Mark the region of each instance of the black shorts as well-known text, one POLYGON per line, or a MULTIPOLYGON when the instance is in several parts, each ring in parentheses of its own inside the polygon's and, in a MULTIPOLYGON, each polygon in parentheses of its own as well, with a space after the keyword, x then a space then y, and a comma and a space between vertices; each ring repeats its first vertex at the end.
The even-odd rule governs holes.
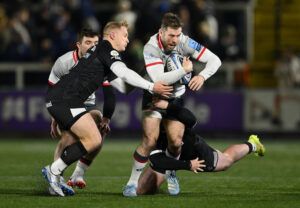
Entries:
POLYGON ((96 105, 85 105, 85 106, 88 112, 89 111, 95 110, 99 111, 99 107, 95 104, 96 105))
POLYGON ((46 104, 47 109, 51 116, 55 119, 59 126, 61 130, 69 130, 74 123, 83 115, 87 113, 88 113, 88 111, 83 103, 74 101, 64 101, 54 102, 48 101, 46 104))
MULTIPOLYGON (((152 101, 154 96, 157 96, 155 95, 154 95, 145 90, 143 92, 142 106, 142 110, 147 110, 151 108, 152 108, 152 101)), ((176 98, 173 98, 167 99, 168 102, 182 107, 184 106, 184 100, 180 97, 176 98)), ((155 111, 159 112, 162 116, 163 119, 175 120, 179 120, 174 117, 171 116, 166 113, 166 110, 160 109, 155 109, 155 111)), ((164 99, 163 97, 162 99, 164 99)))
POLYGON ((217 164, 218 160, 218 154, 216 150, 211 147, 205 142, 203 138, 202 138, 197 134, 191 130, 190 129, 186 129, 184 134, 183 141, 182 151, 181 154, 180 159, 185 160, 190 160, 194 159, 198 157, 199 160, 205 160, 205 164, 206 166, 204 169, 205 172, 212 172, 215 168, 217 164))

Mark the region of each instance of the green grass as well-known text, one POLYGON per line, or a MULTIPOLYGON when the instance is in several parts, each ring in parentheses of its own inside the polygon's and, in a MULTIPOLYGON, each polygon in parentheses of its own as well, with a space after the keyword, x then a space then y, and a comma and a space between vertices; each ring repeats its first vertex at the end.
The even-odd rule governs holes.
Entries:
MULTIPOLYGON (((72 197, 54 197, 48 196, 46 190, 47 186, 41 175, 41 168, 50 163, 56 141, 46 140, 24 140, 0 140, 0 207, 52 207, 73 207, 128 207, 132 208, 159 207, 169 208, 180 207, 199 207, 204 208, 208 207, 229 208, 238 207, 245 208, 252 207, 275 208, 279 207, 296 208, 300 207, 300 141, 290 141, 274 142, 268 141, 265 145, 267 149, 266 157, 258 158, 253 155, 249 156, 236 164, 230 169, 224 172, 195 174, 191 172, 183 171, 178 173, 182 190, 180 195, 176 197, 168 196, 165 185, 161 188, 161 192, 157 195, 132 198, 123 198, 122 189, 129 177, 131 169, 131 155, 139 141, 122 140, 107 140, 101 153, 86 174, 87 188, 83 190, 76 190, 76 195, 72 197)), ((207 141, 212 146, 221 150, 235 141, 207 141)), ((66 171, 65 175, 70 176, 73 166, 66 171)))

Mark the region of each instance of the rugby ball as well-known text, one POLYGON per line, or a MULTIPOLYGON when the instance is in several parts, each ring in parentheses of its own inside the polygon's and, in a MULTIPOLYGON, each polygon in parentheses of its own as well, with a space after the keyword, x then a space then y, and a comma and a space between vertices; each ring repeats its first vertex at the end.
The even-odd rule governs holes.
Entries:
MULTIPOLYGON (((178 70, 182 68, 183 56, 179 54, 176 52, 172 52, 168 57, 166 61, 166 65, 167 71, 171 71, 178 70)), ((183 77, 179 80, 179 83, 183 85, 187 85, 191 79, 192 77, 192 72, 188 73, 183 77)))

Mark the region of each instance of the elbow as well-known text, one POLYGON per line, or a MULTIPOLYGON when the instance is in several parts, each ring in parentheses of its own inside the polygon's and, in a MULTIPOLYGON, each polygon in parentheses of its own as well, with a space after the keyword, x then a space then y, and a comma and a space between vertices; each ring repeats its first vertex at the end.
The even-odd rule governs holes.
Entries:
POLYGON ((222 63, 219 57, 217 56, 215 56, 215 61, 214 61, 218 69, 220 68, 218 67, 220 67, 222 63))

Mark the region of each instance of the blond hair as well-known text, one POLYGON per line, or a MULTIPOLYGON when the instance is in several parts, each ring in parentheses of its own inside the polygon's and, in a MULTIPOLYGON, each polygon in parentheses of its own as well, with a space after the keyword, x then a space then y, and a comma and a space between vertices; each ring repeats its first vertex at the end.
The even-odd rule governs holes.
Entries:
POLYGON ((112 22, 108 22, 105 26, 103 30, 103 36, 105 36, 109 35, 112 30, 117 29, 121 29, 119 28, 124 27, 128 28, 128 23, 125 21, 115 22, 117 21, 110 21, 112 22))

